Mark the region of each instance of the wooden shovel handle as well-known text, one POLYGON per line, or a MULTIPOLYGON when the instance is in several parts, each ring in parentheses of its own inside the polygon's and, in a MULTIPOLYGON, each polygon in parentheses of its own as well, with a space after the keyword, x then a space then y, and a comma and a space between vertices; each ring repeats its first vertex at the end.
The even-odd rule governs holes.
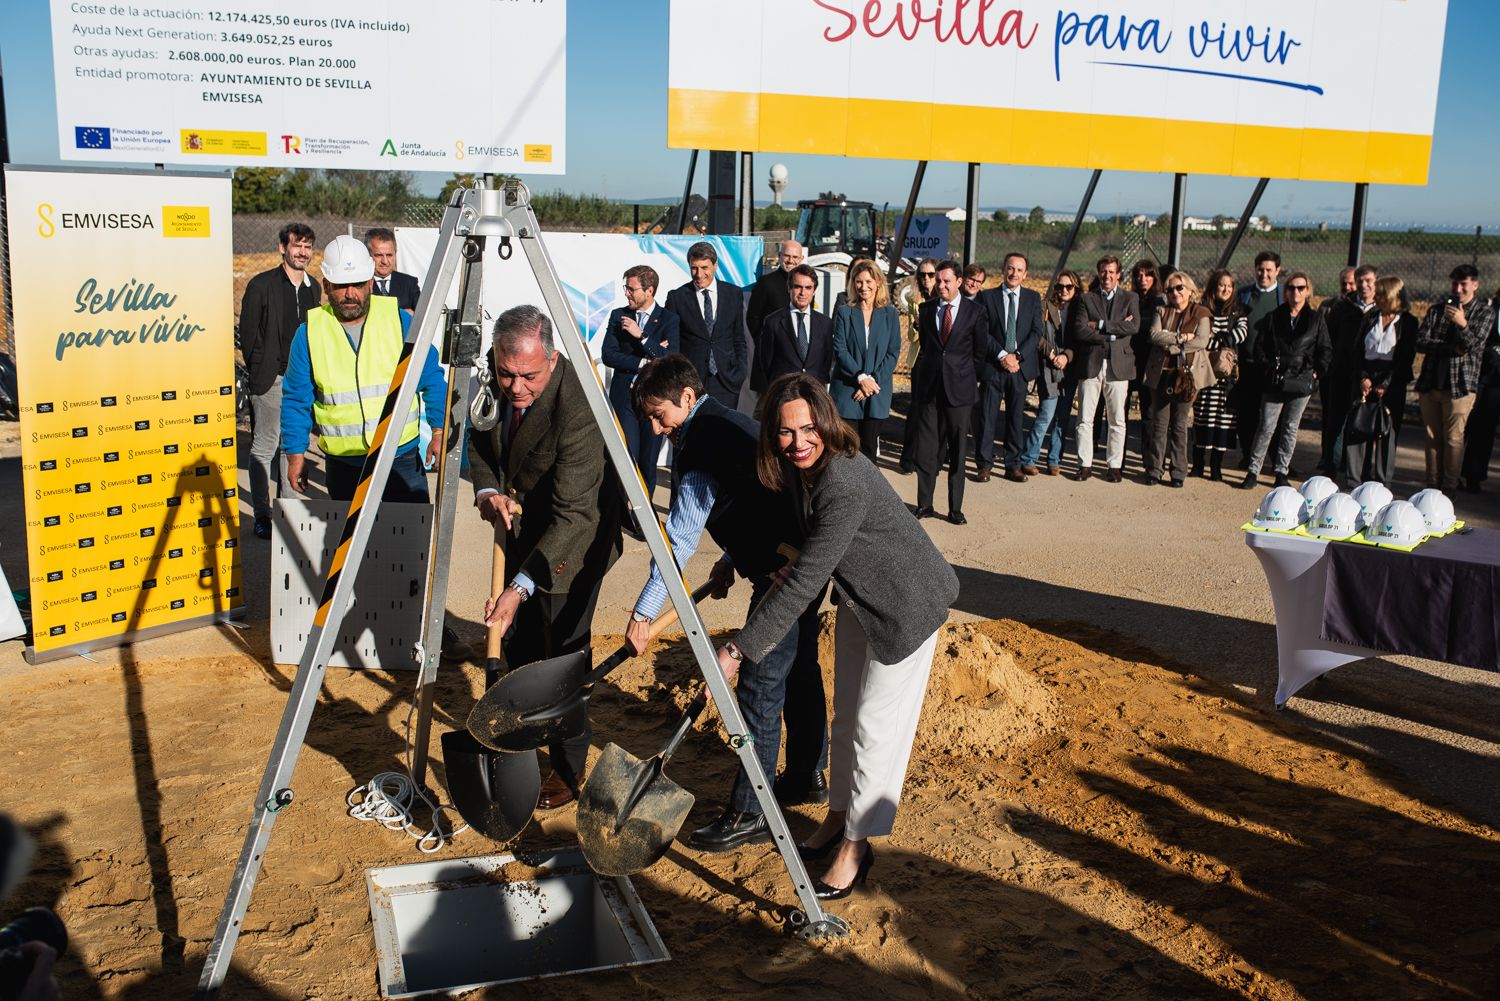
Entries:
MULTIPOLYGON (((499 595, 506 585, 505 548, 506 534, 503 520, 497 517, 494 523, 494 538, 490 595, 499 595)), ((490 626, 486 636, 486 659, 494 660, 501 657, 502 632, 498 626, 490 626)))

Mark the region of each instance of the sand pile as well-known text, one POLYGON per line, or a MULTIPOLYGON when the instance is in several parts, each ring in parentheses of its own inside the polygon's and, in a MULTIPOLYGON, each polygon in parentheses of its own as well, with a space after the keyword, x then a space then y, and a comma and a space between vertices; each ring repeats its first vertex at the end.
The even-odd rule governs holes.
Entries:
MULTIPOLYGON (((994 621, 947 626, 942 637, 896 833, 880 845, 868 890, 832 907, 853 926, 849 940, 812 946, 786 936, 780 923, 793 901, 779 857, 761 845, 714 857, 676 848, 635 881, 675 961, 634 971, 536 982, 523 989, 534 1001, 762 995, 1046 999, 1103 998, 1494 998, 1497 987, 1500 836, 1345 750, 1283 725, 1267 711, 1091 626, 994 621)), ((38 834, 43 849, 34 875, 7 905, 52 904, 70 925, 74 959, 62 965, 66 998, 187 998, 202 966, 291 679, 246 658, 128 664, 123 672, 79 661, 24 676, 7 690, 7 808, 38 834)), ((345 817, 344 793, 399 762, 412 677, 330 671, 294 781, 298 799, 278 820, 224 997, 366 999, 378 993, 363 871, 422 859, 401 836, 345 817)), ((653 753, 698 685, 681 638, 618 671, 595 697, 595 746, 614 741, 640 757, 653 753)), ((706 718, 671 763, 671 777, 698 797, 687 830, 717 816, 737 763, 706 718)), ((480 671, 470 667, 440 676, 435 730, 460 726, 480 688, 480 671)), ((572 841, 572 807, 533 823, 519 843, 532 849, 572 841)), ((438 856, 486 855, 497 847, 470 835, 438 856)), ((796 834, 809 832, 821 811, 802 807, 788 817, 796 834)), ((601 657, 619 638, 600 637, 601 657)))

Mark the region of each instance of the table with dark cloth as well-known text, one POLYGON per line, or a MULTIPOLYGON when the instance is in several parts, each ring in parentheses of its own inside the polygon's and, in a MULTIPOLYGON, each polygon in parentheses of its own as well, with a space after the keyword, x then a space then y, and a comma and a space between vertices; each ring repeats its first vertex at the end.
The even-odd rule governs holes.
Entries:
POLYGON ((1330 543, 1321 638, 1329 641, 1457 664, 1483 670, 1500 669, 1500 531, 1474 528, 1426 541, 1409 553, 1350 543, 1330 543))
POLYGON ((1351 543, 1330 542, 1285 533, 1245 531, 1246 543, 1254 551, 1266 575, 1275 611, 1278 649, 1278 682, 1274 703, 1279 709, 1301 688, 1333 668, 1366 658, 1403 654, 1491 670, 1500 669, 1500 626, 1496 603, 1500 595, 1500 532, 1477 529, 1422 543, 1412 553, 1351 543))

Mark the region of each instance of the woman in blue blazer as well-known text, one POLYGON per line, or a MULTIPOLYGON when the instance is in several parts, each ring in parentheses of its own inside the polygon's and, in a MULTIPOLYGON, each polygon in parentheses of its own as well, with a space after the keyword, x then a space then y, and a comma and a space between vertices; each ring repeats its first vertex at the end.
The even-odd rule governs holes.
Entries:
POLYGON ((872 260, 858 260, 851 269, 848 281, 849 304, 836 308, 833 336, 835 359, 830 392, 840 416, 854 427, 859 437, 860 451, 872 461, 876 460, 880 430, 890 413, 893 375, 902 348, 899 314, 890 304, 885 280, 872 260))

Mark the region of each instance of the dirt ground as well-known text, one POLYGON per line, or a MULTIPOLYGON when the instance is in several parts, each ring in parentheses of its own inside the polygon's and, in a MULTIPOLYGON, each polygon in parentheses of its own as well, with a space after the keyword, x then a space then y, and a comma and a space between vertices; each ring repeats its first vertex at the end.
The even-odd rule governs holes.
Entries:
MULTIPOLYGON (((923 522, 958 570, 963 591, 941 642, 895 832, 881 841, 867 890, 829 908, 851 923, 850 939, 812 946, 786 934, 783 916, 796 901, 778 856, 763 845, 711 857, 679 845, 634 881, 673 958, 669 963, 480 991, 474 997, 533 996, 537 1001, 758 995, 1016 999, 1500 999, 1500 677, 1392 656, 1342 668, 1274 712, 1275 644, 1264 580, 1236 529, 1254 502, 1226 485, 1193 480, 1185 492, 1041 477, 1026 485, 969 484, 968 527, 923 522)), ((265 594, 250 586, 245 629, 204 629, 49 665, 22 665, 16 642, 0 647, 7 780, 3 804, 41 843, 33 874, 0 910, 46 903, 66 919, 73 940, 61 970, 65 999, 188 998, 200 973, 295 669, 269 665, 265 594)), ((377 773, 400 768, 413 674, 329 671, 295 777, 296 801, 277 821, 224 997, 362 999, 379 995, 365 870, 423 860, 406 837, 346 817, 345 794, 377 773)), ((650 656, 619 669, 595 699, 595 753, 611 740, 642 758, 654 751, 695 688, 686 648, 669 636, 650 656)), ((698 798, 685 831, 717 816, 737 762, 708 720, 674 758, 668 773, 698 798)), ((461 633, 475 641, 488 568, 466 565, 484 546, 478 519, 459 519, 450 605, 461 633)), ((601 595, 595 649, 610 651, 644 573, 643 547, 631 542, 601 595)), ((434 729, 460 727, 482 683, 474 666, 440 673, 434 729)), ((565 846, 573 841, 573 807, 534 820, 518 847, 565 846)), ((1500 526, 1500 499, 1459 495, 1460 515, 1481 526, 1500 526)), ((0 551, 12 582, 25 579, 17 524, 0 526, 0 551)), ((744 617, 744 593, 704 609, 710 628, 728 629, 744 617)), ((0 457, 0 503, 19 501, 19 461, 0 457)), ((488 855, 498 846, 467 833, 436 857, 488 855)), ((246 581, 266 574, 269 546, 246 537, 246 581)), ((808 834, 821 814, 805 806, 789 815, 795 835, 808 834)), ((1407 478, 1421 463, 1408 427, 1399 466, 1407 478)), ((1306 431, 1296 463, 1310 468, 1315 431, 1306 431)), ((701 552, 688 567, 694 581, 713 554, 701 552)), ((441 752, 434 738, 434 780, 443 788, 441 752)), ((912 479, 889 476, 908 501, 912 479)))

